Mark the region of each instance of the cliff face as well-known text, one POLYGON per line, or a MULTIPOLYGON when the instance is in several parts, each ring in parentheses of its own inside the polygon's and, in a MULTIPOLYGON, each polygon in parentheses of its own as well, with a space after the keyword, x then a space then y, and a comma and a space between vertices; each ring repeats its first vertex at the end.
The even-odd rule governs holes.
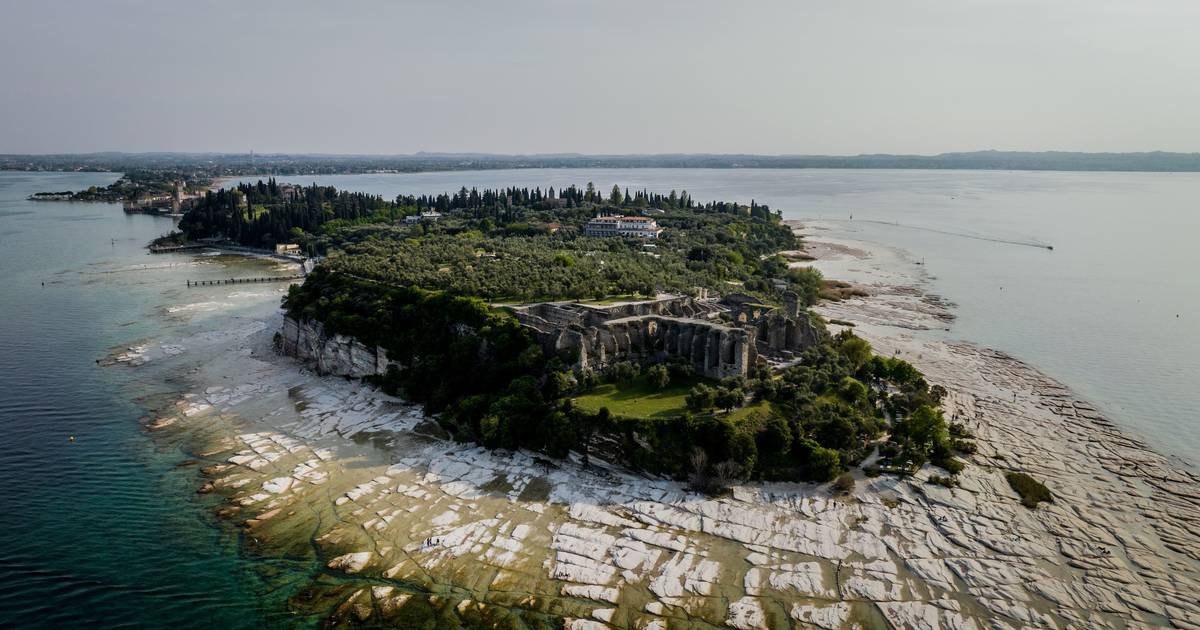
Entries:
POLYGON ((285 317, 281 335, 281 349, 284 354, 295 357, 313 365, 319 373, 343 376, 359 377, 385 373, 390 362, 385 351, 380 347, 369 348, 351 337, 340 335, 327 335, 319 321, 300 322, 289 317, 285 317))

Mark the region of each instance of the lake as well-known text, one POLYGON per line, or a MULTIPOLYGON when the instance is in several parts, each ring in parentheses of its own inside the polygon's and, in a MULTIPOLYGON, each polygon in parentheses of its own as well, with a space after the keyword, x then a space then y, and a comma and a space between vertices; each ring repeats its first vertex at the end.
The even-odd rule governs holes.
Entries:
POLYGON ((278 570, 287 563, 241 557, 236 536, 219 527, 211 512, 217 500, 197 496, 198 472, 180 445, 152 441, 139 422, 153 404, 177 397, 171 370, 97 365, 115 349, 129 348, 144 339, 201 334, 215 326, 208 317, 237 317, 237 299, 229 288, 187 289, 186 280, 262 274, 263 263, 241 257, 147 254, 146 243, 174 226, 171 218, 124 214, 119 204, 26 201, 28 194, 108 185, 119 177, 113 174, 0 172, 0 471, 0 525, 6 544, 0 559, 0 627, 206 627, 255 628, 288 617, 280 599, 290 594, 276 583, 294 574, 278 570), (219 303, 232 307, 210 312, 193 306, 219 303))
MULTIPOLYGON (((184 280, 264 275, 264 263, 237 257, 184 254, 148 255, 143 245, 175 225, 168 217, 126 216, 118 205, 26 201, 30 193, 101 186, 117 179, 113 174, 0 172, 0 429, 5 437, 0 456, 0 523, 8 543, 0 563, 0 627, 124 626, 253 627, 318 623, 288 616, 283 600, 320 568, 309 563, 247 556, 230 530, 218 527, 212 514, 216 499, 196 495, 200 477, 183 445, 155 442, 139 422, 157 402, 174 400, 179 364, 134 370, 96 362, 146 339, 187 338, 232 325, 242 304, 263 306, 263 287, 186 288, 184 280)), ((1200 250, 1193 242, 1200 231, 1200 174, 905 171, 646 170, 530 170, 288 178, 386 195, 450 191, 461 187, 585 185, 687 190, 698 199, 755 200, 781 210, 787 218, 845 219, 839 234, 902 248, 925 261, 937 290, 959 306, 948 335, 1008 351, 1073 387, 1164 452, 1200 461, 1200 433, 1192 430, 1200 404, 1200 250)))

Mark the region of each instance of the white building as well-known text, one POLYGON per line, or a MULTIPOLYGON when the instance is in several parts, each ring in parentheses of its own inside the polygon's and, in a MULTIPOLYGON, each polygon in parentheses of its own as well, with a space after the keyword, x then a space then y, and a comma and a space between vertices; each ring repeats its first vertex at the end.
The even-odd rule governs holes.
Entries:
POLYGON ((645 238, 654 239, 658 238, 662 231, 655 219, 647 217, 629 216, 601 216, 594 218, 587 223, 584 231, 586 236, 599 237, 619 236, 645 238))
POLYGON ((404 219, 405 223, 410 224, 418 223, 423 221, 434 222, 438 221, 442 216, 442 214, 435 211, 425 211, 415 215, 407 215, 404 219))

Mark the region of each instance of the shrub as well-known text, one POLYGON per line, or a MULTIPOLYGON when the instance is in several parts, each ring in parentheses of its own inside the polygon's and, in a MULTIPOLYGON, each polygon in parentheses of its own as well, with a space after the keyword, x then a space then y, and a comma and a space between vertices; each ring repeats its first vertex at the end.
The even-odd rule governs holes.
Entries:
POLYGON ((679 360, 674 360, 667 363, 668 370, 671 376, 676 378, 685 379, 692 377, 694 373, 694 368, 690 362, 679 360))
POLYGON ((745 399, 745 394, 740 388, 731 388, 721 387, 716 393, 714 401, 717 406, 727 411, 727 412, 741 405, 745 399))
MULTIPOLYGON (((963 423, 955 421, 949 424, 949 430, 950 436, 954 438, 971 439, 975 437, 969 429, 963 423)), ((935 386, 931 390, 931 392, 940 386, 935 386)))
POLYGON ((851 473, 847 472, 838 476, 832 484, 832 491, 836 494, 848 494, 852 492, 855 486, 855 481, 854 477, 851 473))
POLYGON ((1027 474, 1019 472, 1008 472, 1005 476, 1010 486, 1020 495, 1022 504, 1029 509, 1035 509, 1041 501, 1053 502, 1052 494, 1046 486, 1027 474))
POLYGON ((927 405, 921 405, 907 418, 896 422, 893 427, 893 438, 901 447, 901 459, 919 467, 929 460, 933 460, 935 464, 942 465, 950 458, 950 442, 948 429, 941 411, 927 405))
POLYGON ((973 454, 977 451, 977 447, 974 442, 962 439, 953 439, 951 446, 953 450, 963 454, 973 454))
POLYGON ((796 453, 798 459, 803 462, 802 478, 813 481, 822 482, 829 481, 835 478, 842 470, 839 453, 835 450, 821 446, 811 439, 804 439, 796 442, 793 449, 796 453))
POLYGON ((934 461, 934 464, 944 469, 952 475, 955 475, 961 472, 965 466, 961 461, 948 456, 934 461))
POLYGON ((582 369, 577 376, 577 380, 581 390, 586 391, 593 389, 599 384, 600 380, 596 373, 592 370, 588 369, 582 369))
POLYGON ((694 446, 688 460, 689 464, 688 484, 690 488, 695 491, 704 491, 709 487, 710 481, 708 473, 708 460, 707 453, 702 449, 694 446))
POLYGON ((773 414, 766 419, 757 435, 759 451, 769 455, 785 454, 790 451, 793 441, 793 433, 790 425, 786 419, 781 416, 773 414))
POLYGON ((715 494, 723 493, 728 490, 729 485, 740 478, 744 470, 741 465, 736 462, 730 460, 721 462, 714 466, 713 487, 709 491, 715 494))
POLYGON ((753 435, 743 430, 736 430, 730 437, 727 445, 732 462, 738 465, 741 471, 748 473, 754 470, 757 463, 758 454, 756 442, 753 435))
POLYGON ((702 383, 697 385, 686 395, 685 399, 688 409, 695 411, 701 411, 714 407, 716 396, 715 390, 707 385, 702 383))
POLYGON ((859 381, 848 376, 843 378, 839 384, 838 392, 845 401, 852 404, 867 400, 868 391, 865 385, 859 381))
POLYGON ((774 379, 767 377, 766 378, 756 379, 751 383, 754 396, 759 400, 765 400, 770 401, 776 398, 778 391, 778 387, 774 379))
POLYGON ((650 367, 646 371, 646 375, 650 383, 660 389, 666 388, 670 382, 670 373, 666 366, 661 364, 658 364, 650 367))
POLYGON ((871 347, 869 343, 863 339, 854 335, 847 330, 843 330, 837 337, 838 345, 838 349, 846 358, 850 363, 852 367, 852 371, 857 371, 860 367, 868 362, 873 356, 871 347))
POLYGON ((613 383, 631 383, 640 375, 640 366, 628 361, 622 361, 616 363, 609 367, 606 374, 609 381, 613 383))
POLYGON ((801 267, 788 270, 787 278, 791 283, 793 290, 798 293, 805 305, 811 305, 815 304, 819 295, 823 281, 820 271, 812 267, 801 267))
POLYGON ((942 486, 946 488, 955 488, 958 484, 954 477, 950 476, 945 477, 938 475, 932 475, 928 478, 927 483, 942 486))

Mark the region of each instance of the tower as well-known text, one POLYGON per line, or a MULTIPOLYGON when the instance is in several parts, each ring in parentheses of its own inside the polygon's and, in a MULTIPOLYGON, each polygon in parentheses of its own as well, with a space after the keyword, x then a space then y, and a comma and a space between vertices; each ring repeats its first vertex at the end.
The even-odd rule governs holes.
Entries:
POLYGON ((787 291, 783 294, 785 310, 785 314, 788 319, 795 320, 799 317, 800 307, 800 302, 798 294, 792 291, 787 291))

